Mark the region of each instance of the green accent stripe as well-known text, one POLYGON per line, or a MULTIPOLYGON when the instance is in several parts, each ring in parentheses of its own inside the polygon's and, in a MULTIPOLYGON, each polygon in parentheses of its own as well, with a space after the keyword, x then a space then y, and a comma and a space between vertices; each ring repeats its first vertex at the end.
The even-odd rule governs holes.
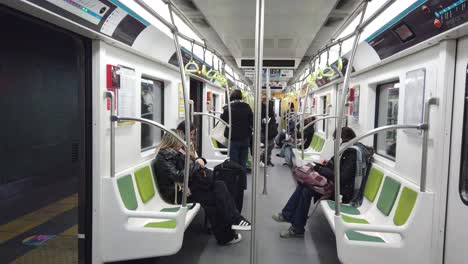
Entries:
POLYGON ((176 221, 174 220, 166 220, 168 221, 156 222, 151 222, 145 225, 144 227, 149 228, 159 228, 172 229, 176 228, 176 221))
POLYGON ((349 240, 358 241, 368 242, 385 243, 385 242, 382 238, 375 236, 368 235, 358 232, 350 230, 346 232, 346 236, 347 236, 349 240))
POLYGON ((364 195, 370 202, 374 202, 375 199, 380 188, 384 174, 383 172, 374 167, 370 171, 369 175, 365 188, 364 195))
POLYGON ((416 202, 418 194, 417 192, 407 187, 404 187, 401 194, 395 214, 394 219, 394 224, 397 226, 401 226, 405 224, 411 214, 416 202))
POLYGON ((120 195, 125 206, 128 210, 136 210, 138 206, 136 196, 132 179, 131 175, 125 175, 117 180, 117 183, 120 195))
POLYGON ((386 177, 384 181, 384 184, 377 204, 377 208, 385 215, 388 216, 390 213, 393 207, 398 194, 400 189, 401 183, 394 179, 390 177, 386 177))
POLYGON ((136 171, 135 172, 135 177, 140 196, 144 204, 145 203, 146 203, 152 199, 155 195, 155 191, 153 183, 153 178, 150 167, 148 166, 144 166, 146 167, 141 168, 136 171))
MULTIPOLYGON (((341 204, 340 208, 340 212, 345 214, 354 215, 359 215, 360 213, 360 211, 356 208, 350 205, 342 204, 341 204)), ((335 210, 335 202, 331 200, 327 201, 328 205, 331 208, 329 209, 335 210)))
POLYGON ((343 222, 344 221, 348 223, 365 224, 369 224, 369 223, 366 219, 358 218, 353 217, 345 215, 342 215, 343 222))

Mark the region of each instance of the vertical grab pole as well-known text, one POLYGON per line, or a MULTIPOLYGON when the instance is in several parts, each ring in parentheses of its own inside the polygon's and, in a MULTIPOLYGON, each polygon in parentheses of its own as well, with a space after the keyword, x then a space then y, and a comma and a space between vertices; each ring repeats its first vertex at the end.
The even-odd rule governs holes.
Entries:
POLYGON ((268 67, 266 70, 266 107, 265 114, 266 120, 265 131, 265 135, 264 162, 265 167, 264 168, 264 184, 262 194, 267 196, 268 192, 267 187, 268 165, 267 163, 268 159, 269 138, 269 119, 270 91, 270 86, 269 82, 270 76, 270 70, 268 67))
POLYGON ((255 67, 256 75, 255 100, 254 107, 255 105, 254 118, 254 139, 253 143, 254 151, 253 155, 252 186, 252 202, 251 213, 252 227, 251 236, 250 259, 250 264, 256 264, 256 210, 257 188, 257 178, 259 174, 259 163, 260 159, 259 155, 261 122, 261 99, 263 64, 263 49, 264 27, 264 0, 256 0, 256 20, 255 37, 256 41, 255 46, 255 67))
MULTIPOLYGON (((328 120, 329 119, 325 120, 325 139, 328 139, 329 135, 329 125, 328 120)), ((328 104, 327 107, 327 115, 330 116, 331 114, 331 109, 332 105, 330 104, 328 104)))
POLYGON ((424 108, 424 113, 423 124, 424 124, 429 127, 426 127, 428 128, 422 130, 423 136, 422 154, 421 159, 422 159, 421 164, 421 174, 420 191, 425 193, 426 189, 426 185, 427 163, 428 143, 429 137, 429 133, 430 111, 430 106, 433 105, 438 105, 439 101, 439 99, 437 98, 431 97, 426 100, 424 108))
POLYGON ((115 108, 114 93, 111 91, 106 91, 106 94, 105 92, 106 97, 110 99, 110 176, 111 178, 115 177, 115 127, 114 122, 115 112, 115 108))
POLYGON ((175 29, 172 30, 173 35, 174 43, 176 50, 183 89, 184 103, 185 113, 185 140, 188 147, 186 151, 185 159, 184 182, 184 189, 182 199, 182 207, 186 207, 187 201, 188 184, 190 167, 190 157, 191 145, 190 132, 191 122, 189 110, 189 98, 188 87, 186 81, 186 77, 184 64, 180 46, 178 39, 177 29, 175 25, 172 8, 171 4, 167 2, 172 24, 174 25, 175 29))
POLYGON ((301 148, 301 159, 304 160, 304 145, 305 141, 304 136, 304 130, 305 112, 305 108, 307 104, 309 92, 309 85, 307 85, 306 93, 305 95, 304 104, 302 112, 301 125, 301 137, 302 141, 301 148))
MULTIPOLYGON (((232 132, 232 126, 231 128, 232 121, 231 123, 232 119, 231 108, 230 101, 229 86, 227 82, 225 88, 226 88, 226 92, 228 103, 228 114, 229 124, 228 137, 228 141, 227 158, 230 159, 231 138, 232 132)), ((225 65, 223 60, 222 69, 222 73, 225 74, 225 65)))
POLYGON ((355 37, 351 53, 345 75, 342 91, 340 104, 338 105, 339 109, 336 129, 336 135, 334 143, 334 155, 335 193, 335 215, 338 216, 340 215, 340 158, 339 151, 341 139, 341 135, 344 116, 344 111, 345 105, 348 89, 350 79, 352 71, 353 63, 359 41, 362 31, 361 25, 362 25, 369 0, 363 0, 364 4, 361 15, 359 23, 356 28, 355 33, 355 37))

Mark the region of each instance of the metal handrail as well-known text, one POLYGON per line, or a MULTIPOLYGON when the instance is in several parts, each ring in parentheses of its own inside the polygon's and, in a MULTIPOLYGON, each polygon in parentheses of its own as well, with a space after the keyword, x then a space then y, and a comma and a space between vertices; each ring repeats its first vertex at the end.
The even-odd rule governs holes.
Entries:
POLYGON ((113 116, 113 121, 121 122, 126 121, 134 121, 153 126, 158 128, 170 134, 178 140, 184 147, 184 148, 189 149, 187 144, 186 141, 177 134, 170 129, 164 126, 164 125, 149 119, 132 117, 127 117, 113 116))
POLYGON ((110 125, 110 176, 111 178, 115 177, 115 128, 114 123, 112 119, 115 114, 115 105, 114 96, 115 98, 114 92, 110 91, 106 91, 104 96, 110 100, 110 119, 109 117, 110 125))
POLYGON ((192 115, 197 116, 197 115, 200 116, 205 116, 214 118, 223 123, 226 127, 230 128, 230 127, 229 123, 228 123, 220 118, 221 117, 216 116, 212 114, 201 112, 193 112, 192 115))
MULTIPOLYGON (((383 5, 378 8, 375 12, 358 26, 361 32, 381 14, 389 8, 393 4, 397 1, 395 0, 387 0, 383 5)), ((332 41, 319 50, 315 54, 310 61, 311 61, 320 56, 324 52, 332 47, 349 39, 356 35, 356 30, 338 39, 332 38, 332 41)), ((301 81, 295 76, 301 76, 305 70, 305 66, 303 66, 292 79, 289 85, 293 85, 301 81)), ((363 9, 362 3, 354 10, 363 9)), ((370 0, 364 0, 362 2, 366 2, 370 0)))
MULTIPOLYGON (((364 3, 361 15, 360 20, 355 30, 356 37, 355 37, 351 53, 345 75, 344 80, 340 103, 338 106, 338 114, 337 112, 338 120, 336 130, 336 139, 341 139, 341 135, 344 116, 344 111, 347 94, 354 61, 359 41, 362 31, 360 26, 362 25, 367 8, 368 4, 368 0, 363 0, 364 3)), ((340 207, 341 205, 339 200, 340 190, 340 159, 338 154, 340 145, 340 140, 335 140, 334 145, 334 159, 335 185, 335 215, 338 216, 340 215, 340 207)))

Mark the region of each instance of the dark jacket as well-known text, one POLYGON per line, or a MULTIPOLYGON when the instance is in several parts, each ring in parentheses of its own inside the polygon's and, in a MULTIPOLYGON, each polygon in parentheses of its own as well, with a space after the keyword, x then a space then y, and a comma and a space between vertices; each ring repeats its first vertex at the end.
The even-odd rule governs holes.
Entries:
MULTIPOLYGON (((308 149, 313 138, 315 131, 314 125, 310 126, 304 130, 304 149, 308 149)), ((298 124, 297 129, 297 138, 301 138, 302 136, 302 134, 300 128, 300 124, 298 124)), ((308 124, 304 124, 304 128, 306 125, 308 124)), ((299 147, 300 149, 300 144, 299 147)))
MULTIPOLYGON (((159 189, 159 191, 164 200, 168 202, 173 202, 175 195, 175 183, 183 183, 184 178, 185 156, 184 154, 173 149, 164 149, 159 151, 153 164, 153 170, 155 173, 155 180, 159 189)), ((200 170, 199 164, 195 162, 191 162, 189 185, 189 189, 193 183, 194 176, 195 172, 200 170)))
MULTIPOLYGON (((278 127, 276 122, 276 118, 274 110, 274 106, 272 100, 271 102, 270 100, 268 112, 269 120, 268 126, 269 124, 268 138, 269 140, 273 139, 277 136, 278 132, 278 127)), ((261 133, 262 142, 264 142, 264 138, 266 131, 265 132, 267 120, 266 117, 266 104, 262 104, 261 111, 262 124, 261 129, 261 133)))
MULTIPOLYGON (((354 182, 356 170, 356 150, 352 149, 348 149, 343 152, 340 164, 340 189, 343 196, 342 201, 344 203, 348 203, 352 199, 354 190, 354 182)), ((317 172, 331 181, 334 181, 334 157, 332 157, 326 165, 321 165, 317 164, 314 168, 317 172)))
MULTIPOLYGON (((247 103, 240 101, 231 101, 232 126, 233 132, 231 136, 232 141, 244 141, 248 142, 252 134, 253 120, 253 115, 252 111, 250 107, 247 103)), ((221 115, 221 119, 229 123, 229 115, 227 106, 225 106, 223 114, 221 115)), ((226 138, 228 138, 229 132, 229 128, 226 128, 224 134, 226 138)))

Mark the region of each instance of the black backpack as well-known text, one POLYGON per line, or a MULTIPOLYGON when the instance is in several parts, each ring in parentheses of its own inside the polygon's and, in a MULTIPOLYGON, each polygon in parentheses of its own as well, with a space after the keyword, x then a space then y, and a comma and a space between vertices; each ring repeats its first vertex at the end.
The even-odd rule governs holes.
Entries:
POLYGON ((374 151, 373 148, 366 146, 361 143, 357 143, 349 148, 356 149, 356 162, 357 162, 354 186, 353 196, 350 202, 351 206, 357 207, 362 204, 364 191, 373 158, 374 151))
POLYGON ((234 161, 230 160, 225 160, 224 162, 218 165, 214 168, 213 175, 214 181, 222 181, 224 182, 232 197, 236 203, 237 208, 240 212, 242 208, 241 202, 243 197, 240 197, 241 195, 243 196, 243 192, 247 187, 247 183, 246 174, 243 169, 241 165, 234 161))

